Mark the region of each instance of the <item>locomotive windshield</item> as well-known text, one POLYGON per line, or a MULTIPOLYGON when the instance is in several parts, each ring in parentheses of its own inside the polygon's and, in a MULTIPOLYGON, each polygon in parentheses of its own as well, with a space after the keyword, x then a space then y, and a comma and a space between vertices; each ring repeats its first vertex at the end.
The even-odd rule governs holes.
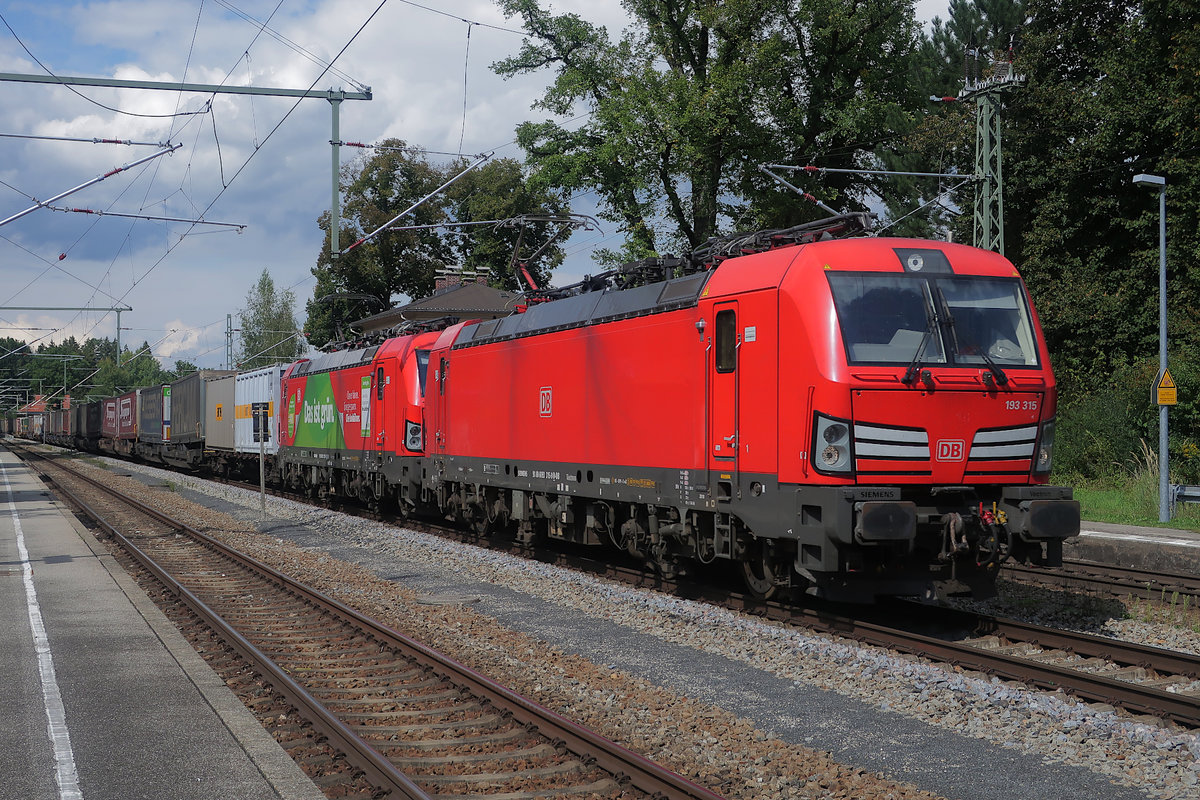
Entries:
POLYGON ((940 364, 963 366, 1037 367, 1038 355, 1030 312, 1019 280, 948 275, 923 275, 884 273, 829 273, 829 277, 847 357, 850 364, 940 364))

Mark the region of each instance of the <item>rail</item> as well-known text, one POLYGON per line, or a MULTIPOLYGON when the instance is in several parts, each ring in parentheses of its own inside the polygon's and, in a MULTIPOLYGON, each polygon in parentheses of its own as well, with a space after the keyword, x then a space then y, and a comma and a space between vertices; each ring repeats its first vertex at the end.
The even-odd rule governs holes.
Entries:
MULTIPOLYGON (((379 653, 394 649, 424 669, 442 676, 529 731, 535 731, 556 748, 561 748, 614 777, 617 784, 662 800, 721 800, 720 796, 637 754, 519 695, 479 673, 317 591, 297 583, 281 573, 168 516, 89 477, 56 463, 60 469, 200 543, 204 548, 264 577, 271 583, 284 586, 287 592, 347 623, 381 643, 379 653)), ((311 720, 377 784, 398 796, 421 800, 429 795, 359 734, 284 670, 190 590, 177 581, 147 553, 102 519, 102 515, 62 484, 43 473, 69 500, 94 519, 148 570, 164 583, 257 668, 269 670, 271 683, 311 720)))

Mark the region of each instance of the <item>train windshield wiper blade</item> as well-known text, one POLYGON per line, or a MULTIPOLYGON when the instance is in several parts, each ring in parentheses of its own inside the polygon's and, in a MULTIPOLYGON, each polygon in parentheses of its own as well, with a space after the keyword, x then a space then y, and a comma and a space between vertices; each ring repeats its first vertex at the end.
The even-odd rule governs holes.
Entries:
POLYGON ((945 323, 950 327, 955 352, 969 353, 973 351, 981 357, 997 385, 1004 385, 1008 383, 1009 379, 1005 372, 989 357, 982 347, 977 344, 970 345, 968 349, 961 349, 958 342, 954 316, 940 286, 935 288, 935 290, 945 323))
POLYGON ((999 385, 1004 385, 1008 383, 1009 379, 1005 372, 989 357, 982 347, 976 345, 974 348, 982 359, 986 364, 995 381, 999 385))
POLYGON ((931 322, 924 333, 920 342, 902 378, 902 383, 910 384, 915 382, 919 373, 921 364, 920 359, 933 333, 933 323, 931 322))
POLYGON ((907 384, 915 383, 920 371, 921 362, 920 360, 931 338, 935 332, 939 323, 936 311, 928 297, 922 292, 927 320, 926 329, 918 346, 902 378, 902 383, 907 384))

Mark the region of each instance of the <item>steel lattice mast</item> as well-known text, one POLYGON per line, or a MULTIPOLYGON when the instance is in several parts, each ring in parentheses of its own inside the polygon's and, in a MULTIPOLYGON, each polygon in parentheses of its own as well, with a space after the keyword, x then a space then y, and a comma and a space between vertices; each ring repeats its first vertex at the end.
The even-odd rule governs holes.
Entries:
POLYGON ((1011 60, 996 61, 991 76, 983 80, 967 76, 966 83, 958 98, 962 101, 973 101, 976 105, 976 142, 973 241, 974 246, 1004 254, 1003 178, 1000 117, 999 108, 1001 95, 1024 84, 1025 76, 1015 74, 1011 60))

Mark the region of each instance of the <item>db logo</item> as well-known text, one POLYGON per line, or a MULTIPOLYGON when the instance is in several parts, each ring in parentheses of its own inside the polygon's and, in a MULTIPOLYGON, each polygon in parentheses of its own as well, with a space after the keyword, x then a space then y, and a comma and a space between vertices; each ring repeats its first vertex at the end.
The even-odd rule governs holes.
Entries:
POLYGON ((552 414, 552 387, 541 387, 540 392, 539 414, 543 417, 550 417, 552 414))
POLYGON ((965 442, 962 440, 938 440, 936 444, 936 460, 942 462, 951 462, 962 461, 964 458, 965 442))

